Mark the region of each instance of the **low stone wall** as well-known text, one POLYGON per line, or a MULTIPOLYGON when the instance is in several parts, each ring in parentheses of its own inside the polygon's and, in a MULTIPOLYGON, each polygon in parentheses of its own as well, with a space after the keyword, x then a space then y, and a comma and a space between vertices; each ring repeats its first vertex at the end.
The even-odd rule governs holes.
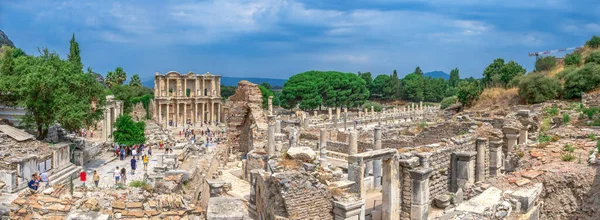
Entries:
POLYGON ((317 141, 319 140, 319 136, 318 135, 305 132, 301 132, 303 133, 300 133, 300 137, 301 139, 312 140, 317 140, 317 141))
POLYGON ((349 144, 340 142, 331 141, 327 141, 327 144, 326 149, 329 151, 333 151, 335 152, 347 154, 348 152, 349 144))

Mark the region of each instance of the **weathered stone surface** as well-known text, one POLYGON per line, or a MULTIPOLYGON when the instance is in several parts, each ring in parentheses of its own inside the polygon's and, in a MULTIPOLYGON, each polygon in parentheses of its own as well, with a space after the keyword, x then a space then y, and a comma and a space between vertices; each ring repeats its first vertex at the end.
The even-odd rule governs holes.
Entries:
POLYGON ((520 189, 511 194, 511 197, 518 200, 520 202, 521 206, 522 207, 520 207, 523 212, 527 212, 533 207, 535 202, 538 198, 541 193, 543 188, 543 184, 541 183, 536 183, 533 187, 520 189))
POLYGON ((243 204, 241 200, 234 198, 214 197, 209 200, 207 215, 207 220, 242 220, 244 217, 243 208, 243 204))
POLYGON ((258 85, 243 80, 238 83, 238 87, 235 94, 229 97, 224 108, 229 109, 225 116, 228 127, 228 144, 235 150, 239 150, 243 152, 248 152, 256 148, 265 149, 267 137, 267 121, 264 115, 262 107, 262 94, 259 89, 258 85))
POLYGON ((115 209, 120 209, 122 210, 126 208, 126 206, 124 202, 116 201, 115 200, 112 204, 112 208, 115 209))
POLYGON ((486 190, 481 194, 469 200, 458 205, 456 209, 457 211, 461 211, 479 214, 482 215, 487 211, 485 210, 491 210, 495 205, 499 203, 502 198, 502 190, 494 187, 490 187, 490 188, 486 190))
POLYGON ((296 147, 288 149, 287 154, 293 159, 301 160, 307 162, 309 162, 315 159, 316 157, 316 152, 309 147, 296 147))

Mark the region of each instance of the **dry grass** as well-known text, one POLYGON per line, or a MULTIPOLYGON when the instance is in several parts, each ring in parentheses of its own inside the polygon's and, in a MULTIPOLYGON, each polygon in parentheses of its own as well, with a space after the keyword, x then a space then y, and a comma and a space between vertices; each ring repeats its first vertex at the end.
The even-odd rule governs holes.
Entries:
POLYGON ((286 170, 296 170, 302 167, 303 163, 300 161, 295 160, 286 158, 284 158, 279 161, 278 165, 283 167, 285 171, 286 170))
POLYGON ((499 109, 518 104, 520 100, 518 96, 518 88, 512 88, 508 89, 500 88, 486 88, 482 93, 476 103, 471 110, 480 110, 499 109))
POLYGON ((425 152, 432 152, 435 150, 431 147, 419 147, 421 148, 417 148, 416 151, 420 153, 425 152))
POLYGON ((331 195, 334 196, 341 197, 345 194, 344 190, 341 189, 336 187, 337 188, 330 188, 330 190, 329 190, 331 195))

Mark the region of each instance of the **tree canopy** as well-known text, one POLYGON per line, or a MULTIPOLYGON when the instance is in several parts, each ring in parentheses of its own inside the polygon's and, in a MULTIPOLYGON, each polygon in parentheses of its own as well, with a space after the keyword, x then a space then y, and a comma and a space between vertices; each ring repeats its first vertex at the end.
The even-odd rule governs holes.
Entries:
POLYGON ((124 71, 122 67, 118 67, 114 70, 116 71, 109 71, 105 79, 105 84, 110 88, 117 86, 123 85, 123 82, 125 82, 127 76, 125 71, 124 71))
POLYGON ((262 96, 262 105, 263 109, 267 109, 268 107, 268 97, 271 96, 275 96, 272 90, 268 89, 270 88, 270 86, 267 82, 268 87, 262 84, 258 86, 261 92, 262 96))
POLYGON ((483 82, 487 87, 499 86, 506 87, 514 77, 525 74, 526 70, 520 65, 514 61, 510 61, 507 63, 505 63, 503 58, 497 58, 484 70, 483 75, 483 82))
POLYGON ((130 86, 139 88, 143 86, 142 85, 141 80, 138 74, 134 74, 131 78, 129 84, 130 86))
POLYGON ((458 86, 459 80, 460 82, 459 69, 457 68, 450 70, 450 75, 449 82, 448 82, 450 87, 454 87, 458 86))
POLYGON ((423 101, 424 99, 425 81, 422 75, 417 74, 415 73, 411 73, 413 74, 409 74, 402 79, 402 83, 404 91, 404 97, 406 100, 415 101, 423 101))
POLYGON ((113 133, 113 137, 115 142, 129 146, 137 144, 142 144, 146 141, 144 131, 145 127, 145 123, 140 121, 141 122, 134 122, 130 116, 126 114, 120 115, 117 119, 115 123, 115 127, 116 129, 113 133))

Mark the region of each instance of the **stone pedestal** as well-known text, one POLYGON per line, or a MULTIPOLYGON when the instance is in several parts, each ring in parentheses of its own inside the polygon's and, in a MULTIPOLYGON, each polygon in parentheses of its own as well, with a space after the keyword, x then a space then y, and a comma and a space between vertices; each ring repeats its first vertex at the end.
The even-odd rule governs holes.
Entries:
POLYGON ((528 128, 526 127, 522 127, 524 128, 521 128, 519 133, 518 144, 527 144, 528 136, 528 128))
POLYGON ((476 141, 476 148, 477 152, 476 163, 476 172, 475 181, 478 182, 485 180, 485 163, 486 151, 488 140, 485 138, 478 138, 476 141))
MULTIPOLYGON (((374 186, 378 190, 381 186, 382 166, 382 161, 380 160, 377 160, 373 161, 373 166, 374 186)), ((381 135, 381 127, 375 127, 374 132, 374 150, 380 150, 382 146, 381 135)))
POLYGON ((337 220, 364 220, 365 218, 365 201, 364 199, 362 200, 348 202, 334 201, 334 207, 333 211, 335 216, 334 219, 337 220))
POLYGON ((244 174, 244 178, 246 181, 250 181, 250 172, 255 169, 267 170, 268 162, 268 155, 266 152, 262 151, 254 151, 254 150, 247 153, 246 166, 245 164, 244 174))
POLYGON ((463 188, 466 184, 474 184, 475 180, 475 158, 478 152, 458 152, 453 155, 452 163, 452 167, 451 188, 452 192, 456 192, 459 188, 463 188))
POLYGON ((428 219, 429 207, 429 201, 430 203, 429 194, 429 178, 433 169, 431 168, 420 168, 409 171, 411 179, 411 186, 412 190, 411 201, 411 215, 410 220, 419 220, 428 219))
POLYGON ((507 152, 514 152, 515 150, 515 145, 516 147, 518 143, 517 142, 519 135, 520 134, 505 134, 505 135, 507 139, 507 152))
POLYGON ((494 177, 500 175, 500 170, 501 172, 503 158, 502 155, 502 142, 500 141, 490 141, 489 146, 490 159, 489 160, 489 168, 490 176, 494 177))

